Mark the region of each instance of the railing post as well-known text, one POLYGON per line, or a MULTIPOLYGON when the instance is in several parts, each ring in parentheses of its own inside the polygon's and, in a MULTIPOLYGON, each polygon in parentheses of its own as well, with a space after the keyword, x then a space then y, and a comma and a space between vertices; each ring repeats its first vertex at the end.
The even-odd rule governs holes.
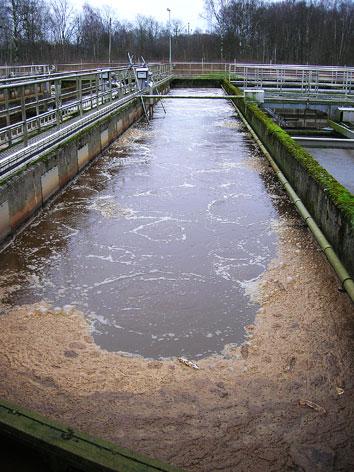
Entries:
POLYGON ((111 103, 113 98, 112 95, 112 75, 110 70, 108 73, 109 92, 109 100, 111 103))
POLYGON ((90 110, 94 109, 93 108, 93 87, 91 75, 89 80, 90 94, 90 110))
POLYGON ((23 126, 23 139, 24 147, 26 147, 28 143, 28 133, 26 116, 25 101, 25 86, 21 86, 20 88, 21 100, 21 111, 23 126))
POLYGON ((56 122, 58 126, 60 124, 62 120, 61 113, 61 80, 59 79, 60 80, 55 80, 54 84, 55 86, 55 98, 56 118, 56 122))
POLYGON ((96 93, 96 105, 97 111, 99 108, 99 74, 97 71, 95 77, 96 93))
MULTIPOLYGON (((39 114, 40 116, 39 109, 39 104, 38 89, 37 84, 34 85, 35 89, 36 107, 37 125, 38 130, 40 131, 41 129, 40 121, 39 114)), ((40 85, 39 87, 41 87, 40 85)))
MULTIPOLYGON (((130 93, 132 90, 132 76, 131 71, 129 71, 128 76, 128 87, 130 93)), ((135 82, 134 89, 138 86, 137 85, 135 82)))
MULTIPOLYGON (((6 114, 6 126, 10 126, 11 122, 9 108, 9 90, 7 87, 4 91, 5 106, 6 114)), ((12 142, 12 140, 11 129, 8 134, 8 145, 11 146, 12 142)))
POLYGON ((83 111, 82 94, 82 78, 83 77, 79 76, 78 81, 78 93, 79 107, 79 111, 81 117, 83 115, 83 111))

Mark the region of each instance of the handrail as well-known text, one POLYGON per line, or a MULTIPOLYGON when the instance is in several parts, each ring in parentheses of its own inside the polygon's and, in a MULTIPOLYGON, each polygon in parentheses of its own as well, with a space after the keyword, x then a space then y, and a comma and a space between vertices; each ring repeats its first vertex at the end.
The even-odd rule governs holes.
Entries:
MULTIPOLYGON (((10 155, 0 160, 0 177, 6 177, 28 163, 41 157, 42 154, 69 137, 119 108, 142 95, 142 91, 135 91, 130 94, 113 102, 66 126, 59 130, 54 132, 49 136, 47 136, 10 155)), ((172 78, 168 76, 154 84, 153 88, 156 88, 172 78)))
MULTIPOLYGON (((0 129, 0 148, 4 150, 22 139, 27 145, 29 133, 65 121, 70 115, 74 115, 102 105, 108 100, 112 101, 116 99, 117 95, 121 97, 133 91, 137 91, 137 86, 132 69, 128 67, 120 68, 96 69, 92 72, 82 71, 71 74, 63 74, 45 79, 33 80, 12 84, 0 85, 0 93, 5 104, 4 109, 0 111, 0 116, 6 119, 6 126, 0 129), (22 89, 36 87, 44 83, 47 89, 54 82, 56 90, 45 91, 31 90, 26 92, 22 89), (77 81, 75 89, 61 88, 61 82, 67 79, 77 81), (8 95, 14 85, 16 90, 21 87, 21 93, 14 97, 8 95), (36 114, 30 118, 25 117, 35 109, 36 114), (14 118, 19 120, 12 124, 11 115, 18 114, 14 118), (47 111, 49 106, 49 112, 43 110, 43 104, 47 111), (9 101, 14 103, 9 108, 9 101), (56 117, 53 116, 56 109, 56 117), (30 101, 26 101, 29 96, 30 101), (32 96, 36 97, 33 101, 32 96)), ((158 81, 169 73, 169 65, 155 64, 150 67, 158 81)))

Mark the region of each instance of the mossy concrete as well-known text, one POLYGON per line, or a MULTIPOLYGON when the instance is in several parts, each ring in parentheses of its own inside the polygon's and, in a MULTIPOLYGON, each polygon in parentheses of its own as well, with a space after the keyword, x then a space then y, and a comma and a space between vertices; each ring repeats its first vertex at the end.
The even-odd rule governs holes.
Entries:
POLYGON ((188 87, 195 88, 220 88, 220 78, 211 74, 210 76, 204 76, 189 78, 174 78, 171 83, 171 88, 184 88, 188 87))
MULTIPOLYGON (((354 276, 354 196, 319 164, 312 155, 294 141, 289 134, 275 123, 255 103, 247 103, 242 99, 234 99, 235 103, 259 137, 297 193, 336 252, 344 265, 352 277, 354 276)), ((241 93, 239 89, 225 80, 221 83, 227 92, 234 95, 241 93)))
POLYGON ((21 408, 4 401, 0 401, 0 440, 2 439, 16 445, 19 454, 34 451, 39 460, 47 465, 47 472, 67 472, 72 471, 87 472, 177 472, 181 470, 154 459, 148 458, 113 444, 73 430, 57 422, 48 419, 32 411, 21 408))

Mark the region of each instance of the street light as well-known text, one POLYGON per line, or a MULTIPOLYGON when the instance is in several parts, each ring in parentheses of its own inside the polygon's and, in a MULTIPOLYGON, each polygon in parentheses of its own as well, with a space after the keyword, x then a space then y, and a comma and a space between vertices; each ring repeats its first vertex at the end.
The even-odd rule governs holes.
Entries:
POLYGON ((172 65, 172 43, 171 26, 171 10, 172 9, 168 8, 167 9, 169 17, 169 53, 169 59, 170 69, 172 65))
POLYGON ((109 21, 109 42, 108 49, 109 65, 111 65, 111 54, 112 36, 112 20, 110 16, 109 21))

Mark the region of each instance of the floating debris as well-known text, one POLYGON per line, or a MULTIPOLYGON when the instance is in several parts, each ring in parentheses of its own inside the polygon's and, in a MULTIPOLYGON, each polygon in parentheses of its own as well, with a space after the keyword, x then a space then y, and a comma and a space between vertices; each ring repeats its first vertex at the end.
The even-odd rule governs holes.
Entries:
POLYGON ((292 356, 289 360, 285 370, 289 372, 293 371, 296 364, 296 357, 294 356, 292 356))
POLYGON ((336 392, 338 396, 340 396, 344 394, 344 389, 340 387, 337 386, 336 388, 336 392))
POLYGON ((100 198, 95 201, 90 207, 95 210, 100 212, 104 217, 108 219, 117 218, 125 218, 129 219, 134 217, 135 213, 132 209, 123 207, 111 197, 103 197, 105 198, 100 198))
POLYGON ((194 369, 200 369, 198 365, 197 364, 193 362, 188 360, 188 359, 181 357, 177 357, 178 361, 187 366, 194 369))
POLYGON ((327 413, 325 409, 319 405, 309 400, 299 400, 299 405, 302 406, 306 406, 318 412, 325 414, 327 413))

